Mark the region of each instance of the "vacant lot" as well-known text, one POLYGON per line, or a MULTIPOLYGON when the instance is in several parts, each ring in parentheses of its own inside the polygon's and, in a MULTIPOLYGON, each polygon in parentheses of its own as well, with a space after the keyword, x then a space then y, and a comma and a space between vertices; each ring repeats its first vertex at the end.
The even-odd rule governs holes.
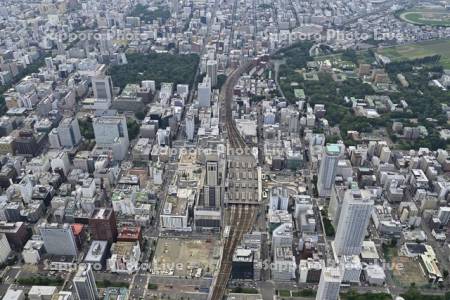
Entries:
POLYGON ((160 238, 158 242, 152 266, 152 273, 156 275, 174 276, 181 277, 201 277, 206 275, 211 276, 215 269, 219 256, 219 249, 216 245, 215 240, 206 241, 204 240, 192 240, 172 238, 160 238))
POLYGON ((413 282, 417 286, 422 286, 427 284, 427 280, 422 270, 418 261, 414 259, 402 256, 399 256, 392 259, 393 266, 400 266, 393 268, 392 273, 394 281, 404 287, 409 287, 413 282))
POLYGON ((378 50, 377 52, 390 58, 391 60, 396 61, 409 60, 428 56, 439 55, 441 56, 441 62, 445 68, 450 68, 450 39, 442 39, 440 40, 436 40, 417 43, 386 48, 378 50))

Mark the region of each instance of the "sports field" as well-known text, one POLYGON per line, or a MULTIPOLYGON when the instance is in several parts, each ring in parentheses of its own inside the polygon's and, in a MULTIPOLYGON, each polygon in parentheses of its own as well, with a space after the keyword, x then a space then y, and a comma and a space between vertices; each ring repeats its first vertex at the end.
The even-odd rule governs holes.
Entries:
POLYGON ((435 40, 422 42, 417 43, 386 48, 377 50, 378 53, 388 57, 393 61, 411 60, 413 59, 436 55, 440 55, 441 59, 440 61, 445 68, 450 68, 450 39, 443 39, 439 40, 435 40))
POLYGON ((421 7, 417 7, 402 12, 398 15, 400 19, 413 24, 420 25, 443 26, 450 26, 450 10, 443 8, 433 8, 421 7))

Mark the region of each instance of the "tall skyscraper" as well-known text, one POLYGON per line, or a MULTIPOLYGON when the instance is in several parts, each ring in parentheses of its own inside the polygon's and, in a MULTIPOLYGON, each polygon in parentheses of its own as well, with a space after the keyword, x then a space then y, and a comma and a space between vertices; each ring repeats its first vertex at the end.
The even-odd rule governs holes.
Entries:
POLYGON ((91 235, 93 240, 106 240, 111 243, 115 242, 118 234, 116 220, 114 210, 110 208, 95 208, 89 220, 89 224, 91 235))
POLYGON ((78 120, 75 118, 71 117, 69 118, 64 118, 60 123, 57 130, 60 144, 62 147, 66 147, 71 148, 78 144, 81 140, 81 135, 78 120))
POLYGON ((79 267, 73 281, 79 299, 88 300, 94 300, 99 298, 94 276, 92 269, 91 264, 87 264, 79 267))
POLYGON ((329 144, 324 147, 324 152, 320 164, 317 185, 318 193, 320 197, 329 197, 331 193, 331 190, 335 180, 337 165, 340 154, 340 149, 339 145, 333 144, 329 144))
POLYGON ((342 276, 341 269, 332 267, 328 267, 323 269, 321 275, 317 292, 316 296, 316 300, 336 300, 338 299, 342 276))
POLYGON ((65 255, 76 256, 78 253, 75 237, 71 227, 69 224, 60 224, 54 223, 50 224, 46 223, 39 224, 39 228, 44 245, 47 253, 57 255, 65 255))
POLYGON ((207 75, 211 80, 211 86, 214 87, 217 85, 217 79, 218 65, 216 60, 208 60, 207 63, 206 73, 207 75))
POLYGON ((335 239, 334 243, 337 256, 348 255, 359 255, 361 251, 361 248, 370 218, 374 203, 367 194, 364 194, 357 188, 346 190, 345 193, 335 239))

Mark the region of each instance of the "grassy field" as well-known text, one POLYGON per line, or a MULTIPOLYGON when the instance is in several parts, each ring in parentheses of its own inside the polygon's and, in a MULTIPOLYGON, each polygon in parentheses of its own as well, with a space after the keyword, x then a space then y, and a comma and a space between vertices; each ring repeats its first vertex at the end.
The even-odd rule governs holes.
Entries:
MULTIPOLYGON (((342 53, 333 53, 335 54, 323 55, 315 56, 314 59, 316 61, 321 61, 330 60, 331 63, 340 63, 345 61, 342 57, 342 53)), ((356 51, 357 58, 357 62, 360 63, 371 63, 375 60, 373 56, 371 56, 367 50, 360 50, 356 51)))
POLYGON ((450 39, 443 39, 441 40, 436 40, 428 41, 412 44, 386 48, 377 50, 378 53, 388 57, 392 60, 395 61, 409 60, 428 56, 439 55, 441 56, 441 62, 445 68, 450 68, 450 39))
POLYGON ((443 26, 450 26, 450 11, 443 9, 426 8, 422 7, 414 8, 402 12, 397 16, 402 20, 413 24, 420 25, 443 26))

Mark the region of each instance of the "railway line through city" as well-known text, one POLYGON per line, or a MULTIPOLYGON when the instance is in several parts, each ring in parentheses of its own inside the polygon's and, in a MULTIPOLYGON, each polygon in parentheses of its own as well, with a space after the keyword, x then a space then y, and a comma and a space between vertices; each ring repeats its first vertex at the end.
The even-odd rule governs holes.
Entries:
MULTIPOLYGON (((222 299, 225 294, 231 273, 233 256, 236 249, 245 234, 251 231, 256 218, 257 213, 259 210, 259 201, 255 201, 254 203, 233 201, 228 204, 225 209, 225 222, 224 226, 228 226, 227 235, 223 240, 223 250, 219 270, 215 277, 207 299, 215 300, 222 299)), ((225 114, 225 126, 228 142, 229 153, 233 153, 233 158, 239 159, 239 152, 249 160, 251 149, 240 134, 236 126, 233 116, 233 90, 240 77, 254 66, 255 62, 253 61, 248 63, 243 64, 230 73, 220 93, 220 100, 224 102, 225 114)), ((233 178, 229 178, 231 181, 240 179, 233 178)), ((228 165, 233 168, 233 163, 228 165)), ((253 165, 256 165, 256 158, 255 161, 253 165)), ((229 170, 228 174, 233 173, 229 170)))

